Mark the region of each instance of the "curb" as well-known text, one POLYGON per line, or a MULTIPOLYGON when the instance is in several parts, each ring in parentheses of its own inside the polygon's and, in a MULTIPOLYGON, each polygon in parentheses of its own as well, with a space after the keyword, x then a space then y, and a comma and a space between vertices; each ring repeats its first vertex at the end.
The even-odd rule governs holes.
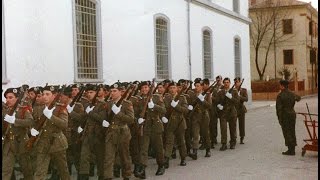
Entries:
POLYGON ((304 99, 318 96, 318 94, 312 94, 310 95, 302 96, 301 99, 304 99))

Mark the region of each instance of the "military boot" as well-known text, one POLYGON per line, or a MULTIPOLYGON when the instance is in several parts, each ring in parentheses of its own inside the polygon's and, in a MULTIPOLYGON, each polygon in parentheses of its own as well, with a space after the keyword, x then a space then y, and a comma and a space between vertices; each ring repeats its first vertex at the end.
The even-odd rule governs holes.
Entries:
POLYGON ((92 176, 90 177, 94 176, 95 164, 94 163, 90 163, 89 176, 92 176))
POLYGON ((134 171, 133 172, 134 176, 138 178, 139 176, 139 172, 141 168, 139 164, 134 164, 134 171))
POLYGON ((186 166, 186 163, 185 158, 181 158, 180 166, 186 166))
POLYGON ((120 167, 118 166, 114 166, 113 173, 114 177, 119 178, 120 176, 120 167))
POLYGON ((240 144, 244 144, 243 139, 244 141, 244 137, 241 137, 240 140, 240 144))
POLYGON ((215 148, 214 143, 215 142, 211 142, 211 149, 214 149, 215 148))
POLYGON ((165 169, 168 169, 169 167, 169 157, 165 157, 165 160, 164 165, 165 169))
POLYGON ((227 150, 227 145, 226 144, 222 144, 222 147, 221 145, 220 151, 223 151, 227 150))
POLYGON ((290 146, 289 146, 287 151, 281 153, 284 155, 295 155, 295 151, 294 148, 295 150, 294 146, 293 148, 290 146))
POLYGON ((230 145, 230 149, 235 149, 235 143, 231 143, 230 145))
POLYGON ((172 159, 176 159, 176 147, 173 147, 172 154, 171 155, 172 159))
POLYGON ((211 157, 211 155, 210 148, 207 148, 206 151, 205 157, 211 157))
POLYGON ((193 149, 193 154, 192 152, 189 156, 194 160, 197 160, 197 149, 193 149))
POLYGON ((141 165, 138 172, 137 171, 137 176, 135 176, 141 179, 146 179, 145 168, 145 166, 143 165, 141 165))
POLYGON ((165 167, 163 165, 159 165, 157 171, 155 175, 160 176, 158 175, 163 175, 165 172, 165 167))

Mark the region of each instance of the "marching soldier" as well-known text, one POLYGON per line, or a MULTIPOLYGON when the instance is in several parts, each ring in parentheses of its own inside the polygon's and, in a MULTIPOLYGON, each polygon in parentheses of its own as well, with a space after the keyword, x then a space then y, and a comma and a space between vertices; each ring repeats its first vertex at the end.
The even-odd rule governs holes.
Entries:
POLYGON ((27 131, 29 126, 31 126, 33 122, 33 118, 27 106, 20 106, 16 109, 12 115, 8 114, 11 110, 12 111, 18 99, 19 93, 21 93, 18 88, 9 88, 5 91, 4 95, 6 99, 6 105, 2 107, 2 137, 5 138, 1 140, 3 141, 2 148, 3 148, 2 155, 2 179, 6 180, 10 180, 13 173, 13 170, 16 159, 19 159, 20 166, 21 166, 24 179, 33 180, 33 174, 32 165, 30 159, 30 155, 25 146, 28 139, 27 131))
POLYGON ((204 95, 202 95, 204 82, 200 79, 202 78, 197 78, 194 80, 195 92, 194 96, 190 98, 193 105, 195 101, 197 101, 197 105, 193 108, 190 104, 188 108, 192 113, 191 112, 192 133, 193 141, 192 143, 193 153, 189 155, 195 160, 197 159, 197 151, 199 147, 200 134, 200 132, 202 136, 204 140, 204 142, 203 143, 206 149, 206 153, 205 157, 209 157, 211 156, 210 151, 210 146, 209 123, 210 120, 208 110, 210 109, 212 101, 211 96, 212 95, 208 93, 204 95))
POLYGON ((55 102, 59 86, 45 86, 43 89, 43 99, 44 105, 40 105, 35 108, 33 112, 34 117, 36 125, 41 121, 44 120, 46 124, 40 129, 31 128, 31 136, 37 136, 37 140, 34 145, 34 149, 36 154, 36 169, 34 175, 35 179, 43 180, 46 179, 49 163, 51 159, 56 167, 61 178, 66 180, 70 179, 70 174, 69 176, 66 157, 66 150, 68 146, 67 140, 65 136, 62 131, 66 129, 68 124, 68 115, 66 109, 60 104, 55 102), (47 108, 54 102, 52 109, 47 108))
POLYGON ((111 96, 112 100, 108 101, 106 106, 105 106, 107 114, 104 116, 108 118, 102 121, 102 126, 107 129, 105 144, 104 172, 104 178, 107 180, 112 179, 113 175, 113 166, 115 161, 116 153, 119 153, 119 155, 122 167, 122 177, 127 180, 131 175, 131 164, 130 160, 129 147, 131 136, 128 124, 132 124, 134 121, 134 112, 132 104, 130 101, 124 100, 120 106, 115 105, 121 98, 121 92, 122 88, 120 83, 116 83, 111 86, 111 96), (114 116, 110 115, 114 112, 114 116))
POLYGON ((214 148, 214 145, 217 144, 217 133, 218 115, 218 110, 216 100, 218 92, 223 88, 222 80, 222 76, 220 75, 219 74, 216 78, 216 83, 213 87, 212 100, 212 104, 210 122, 209 124, 210 130, 211 148, 214 148))
POLYGON ((141 179, 146 179, 145 170, 147 166, 148 156, 148 152, 149 144, 151 144, 153 149, 155 150, 157 163, 158 165, 158 169, 155 175, 163 175, 165 171, 164 164, 164 158, 163 143, 162 139, 163 127, 162 122, 159 117, 164 114, 166 111, 162 96, 158 94, 152 95, 149 102, 146 102, 148 98, 148 94, 150 90, 150 84, 146 81, 140 83, 141 94, 141 98, 138 104, 137 104, 139 108, 137 113, 141 113, 146 103, 148 104, 148 108, 146 111, 146 118, 141 117, 137 120, 141 127, 142 122, 143 124, 143 134, 141 138, 142 142, 142 145, 140 153, 142 167, 138 175, 141 179))
POLYGON ((171 117, 163 117, 162 120, 165 124, 166 123, 168 122, 165 136, 166 136, 165 156, 165 168, 169 168, 169 158, 172 153, 172 151, 174 143, 174 139, 177 138, 177 143, 181 160, 180 165, 182 166, 186 166, 186 162, 185 159, 187 154, 185 142, 185 137, 186 123, 183 114, 188 113, 188 107, 186 98, 182 95, 179 96, 181 97, 177 97, 178 93, 177 83, 173 82, 171 82, 168 87, 169 89, 169 94, 166 95, 164 99, 165 104, 167 111, 172 108, 173 108, 172 112, 170 116, 171 117), (179 100, 175 101, 175 98, 179 100))
POLYGON ((236 120, 237 116, 236 105, 239 101, 238 91, 234 87, 230 88, 230 79, 226 77, 223 81, 224 86, 223 89, 218 92, 217 99, 217 106, 219 110, 220 127, 221 133, 221 141, 222 145, 219 151, 223 151, 227 149, 227 123, 229 123, 230 141, 230 149, 234 149, 236 144, 236 120))
POLYGON ((248 98, 247 89, 243 88, 241 88, 241 81, 240 77, 237 77, 234 79, 235 87, 238 91, 239 97, 239 102, 236 107, 237 113, 238 122, 239 126, 240 144, 244 144, 243 139, 244 141, 245 131, 245 114, 247 111, 246 106, 245 108, 244 102, 247 102, 248 100, 248 98))
POLYGON ((281 80, 280 83, 280 88, 281 92, 278 95, 276 101, 276 111, 279 122, 281 126, 282 130, 285 140, 285 144, 288 148, 289 149, 281 154, 285 155, 295 155, 295 146, 297 145, 296 140, 295 130, 296 118, 296 114, 294 110, 295 101, 296 102, 301 101, 301 97, 295 94, 288 89, 289 82, 286 80, 281 80))

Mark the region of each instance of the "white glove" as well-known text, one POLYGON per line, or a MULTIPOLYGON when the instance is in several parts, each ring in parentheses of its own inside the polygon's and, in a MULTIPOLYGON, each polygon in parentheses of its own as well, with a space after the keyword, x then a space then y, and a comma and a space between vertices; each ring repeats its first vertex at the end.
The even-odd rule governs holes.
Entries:
POLYGON ((78 133, 80 133, 84 130, 83 129, 80 125, 77 130, 78 133))
POLYGON ((75 106, 74 104, 72 107, 68 104, 66 108, 67 108, 68 113, 71 113, 73 110, 75 106))
POLYGON ((31 135, 33 136, 37 136, 39 133, 40 132, 35 129, 33 127, 31 130, 31 135))
POLYGON ((202 103, 204 101, 205 95, 202 95, 201 92, 198 96, 198 98, 202 103))
POLYGON ((218 104, 217 107, 221 110, 223 110, 223 106, 220 104, 218 104))
POLYGON ((105 127, 109 127, 110 123, 108 121, 104 120, 103 119, 102 126, 105 127))
POLYGON ((225 96, 229 98, 230 100, 232 98, 232 94, 228 92, 227 92, 225 96))
POLYGON ((142 124, 145 120, 146 119, 140 118, 138 120, 138 124, 142 124))
POLYGON ((90 109, 90 106, 87 106, 86 110, 85 110, 88 115, 92 110, 93 110, 95 106, 92 106, 90 109))
POLYGON ((171 105, 172 107, 176 107, 179 102, 179 100, 177 101, 172 100, 171 105))
POLYGON ((165 117, 162 117, 161 120, 163 123, 167 123, 168 121, 169 120, 165 117))
POLYGON ((189 105, 188 108, 191 112, 193 110, 193 106, 191 105, 189 105))
POLYGON ((9 123, 12 124, 14 124, 15 120, 16 120, 15 115, 17 113, 13 112, 15 113, 11 116, 7 114, 5 115, 4 120, 9 123))
POLYGON ((152 98, 148 104, 148 108, 150 109, 154 108, 154 104, 152 100, 152 98))
POLYGON ((120 112, 122 105, 121 105, 118 107, 114 104, 113 103, 112 110, 115 114, 118 114, 120 112))
POLYGON ((56 108, 54 106, 50 111, 47 106, 46 106, 44 110, 43 109, 43 113, 48 119, 52 119, 51 118, 53 114, 53 110, 56 108))

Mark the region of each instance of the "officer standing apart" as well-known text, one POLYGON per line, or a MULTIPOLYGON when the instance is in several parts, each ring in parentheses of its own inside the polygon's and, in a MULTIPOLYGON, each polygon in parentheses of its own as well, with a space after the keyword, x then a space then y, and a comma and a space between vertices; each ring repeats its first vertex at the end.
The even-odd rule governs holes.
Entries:
POLYGON ((238 91, 239 99, 239 104, 238 102, 236 107, 237 113, 237 115, 239 127, 240 143, 240 144, 244 144, 243 139, 244 141, 245 131, 245 114, 247 111, 246 106, 245 108, 244 102, 247 102, 248 100, 248 98, 247 89, 239 87, 241 86, 241 82, 240 77, 237 77, 234 79, 235 87, 238 91))
POLYGON ((289 82, 286 80, 281 80, 280 83, 280 88, 281 92, 278 95, 276 101, 276 111, 279 122, 281 126, 282 130, 285 140, 285 144, 288 148, 288 150, 284 152, 281 153, 284 155, 295 155, 295 146, 297 145, 296 140, 295 130, 296 118, 296 114, 294 110, 294 106, 296 101, 300 101, 301 97, 295 94, 288 89, 289 82))

